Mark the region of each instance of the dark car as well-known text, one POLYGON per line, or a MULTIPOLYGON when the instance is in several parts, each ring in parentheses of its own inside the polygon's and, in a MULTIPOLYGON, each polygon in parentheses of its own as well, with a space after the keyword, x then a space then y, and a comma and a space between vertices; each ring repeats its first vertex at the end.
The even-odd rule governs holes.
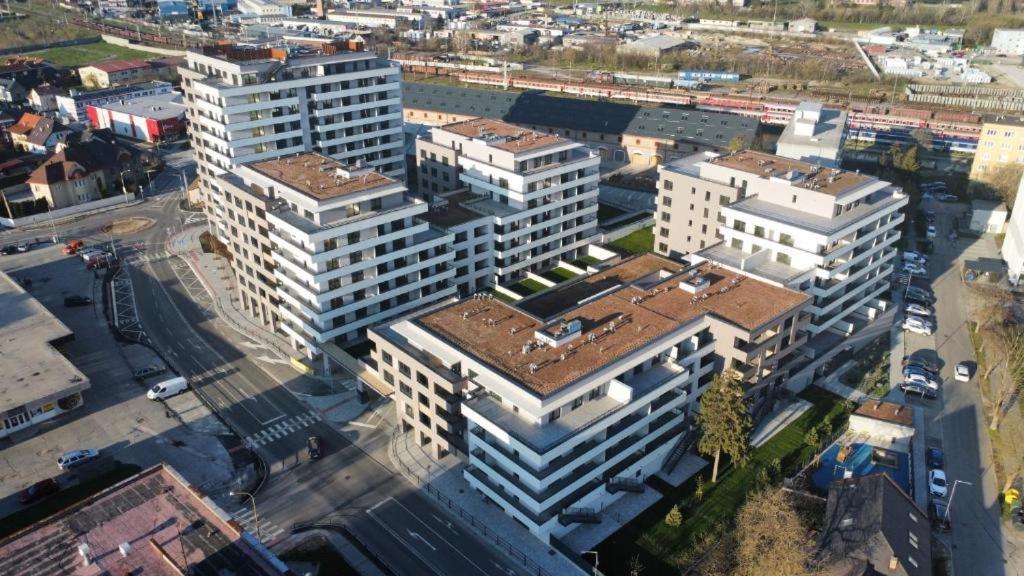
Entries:
POLYGON ((28 504, 46 497, 59 491, 60 487, 56 480, 51 478, 37 482, 26 489, 19 495, 19 502, 22 504, 28 504))
POLYGON ((312 460, 316 460, 320 458, 322 454, 321 447, 321 438, 316 435, 308 436, 307 443, 307 451, 308 457, 312 460))
POLYGON ((934 500, 929 503, 929 516, 932 526, 941 531, 949 531, 951 527, 951 515, 945 502, 934 500))
POLYGON ((72 307, 87 306, 92 303, 91 298, 83 296, 75 295, 65 297, 64 302, 64 307, 72 307))
POLYGON ((916 304, 925 308, 929 308, 932 306, 932 302, 919 298, 911 297, 907 297, 903 300, 905 305, 909 305, 916 304))
POLYGON ((926 452, 926 463, 929 469, 942 469, 944 466, 944 454, 942 450, 938 448, 929 448, 926 452))
POLYGON ((902 363, 902 367, 913 366, 917 366, 934 373, 938 373, 939 369, 935 362, 922 355, 914 354, 904 356, 902 363))
POLYGON ((900 384, 900 389, 907 395, 918 395, 926 399, 933 399, 937 397, 936 392, 927 386, 911 382, 905 382, 900 384))
POLYGON ((18 253, 18 248, 14 245, 7 245, 0 249, 0 253, 6 255, 10 255, 18 253))

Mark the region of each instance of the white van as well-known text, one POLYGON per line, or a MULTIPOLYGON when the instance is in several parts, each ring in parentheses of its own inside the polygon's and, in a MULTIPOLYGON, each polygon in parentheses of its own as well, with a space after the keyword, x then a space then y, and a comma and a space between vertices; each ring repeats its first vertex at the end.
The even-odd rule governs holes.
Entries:
POLYGON ((182 377, 175 377, 156 384, 147 392, 147 397, 151 400, 160 400, 165 399, 183 392, 188 389, 188 382, 186 378, 182 377))

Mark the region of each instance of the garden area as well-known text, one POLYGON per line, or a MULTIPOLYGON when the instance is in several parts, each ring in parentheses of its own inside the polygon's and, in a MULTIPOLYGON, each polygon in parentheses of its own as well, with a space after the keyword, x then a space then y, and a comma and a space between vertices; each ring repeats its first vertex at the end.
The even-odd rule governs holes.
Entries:
POLYGON ((891 345, 889 332, 885 332, 856 354, 854 366, 842 374, 839 379, 843 384, 857 389, 872 397, 880 398, 886 395, 890 390, 890 353, 891 345))
POLYGON ((555 268, 543 273, 542 276, 551 281, 556 283, 559 283, 576 278, 577 274, 565 268, 559 267, 555 268))
POLYGON ((723 459, 717 483, 711 485, 709 467, 676 488, 654 477, 649 483, 666 496, 622 528, 599 546, 602 571, 607 574, 630 574, 630 566, 643 565, 643 576, 679 574, 698 560, 722 534, 729 530, 737 513, 748 495, 758 489, 781 482, 782 478, 798 471, 818 453, 824 441, 845 425, 851 408, 838 397, 819 388, 810 387, 799 395, 812 404, 811 408, 761 446, 751 449, 747 463, 740 467, 723 459))
POLYGON ((607 204, 602 203, 598 203, 598 211, 597 215, 600 223, 625 214, 625 211, 607 204))
POLYGON ((526 278, 521 281, 506 288, 520 295, 525 297, 544 290, 548 288, 547 286, 537 281, 530 278, 526 278))
POLYGON ((653 225, 633 232, 609 244, 613 248, 621 252, 625 252, 629 254, 641 254, 648 253, 653 251, 654 244, 653 225))

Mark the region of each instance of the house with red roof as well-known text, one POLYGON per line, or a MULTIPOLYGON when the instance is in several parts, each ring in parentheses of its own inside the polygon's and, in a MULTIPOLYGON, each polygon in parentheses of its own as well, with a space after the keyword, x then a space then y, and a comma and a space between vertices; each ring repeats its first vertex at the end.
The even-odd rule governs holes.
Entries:
POLYGON ((35 199, 46 199, 52 209, 64 208, 106 198, 123 192, 123 186, 131 186, 141 172, 139 155, 130 148, 118 142, 115 136, 107 129, 84 133, 78 138, 74 138, 63 144, 37 168, 29 176, 27 181, 35 199))
POLYGON ((78 72, 81 83, 88 88, 108 88, 112 86, 128 84, 145 80, 166 79, 170 74, 171 70, 165 63, 157 61, 152 62, 135 59, 106 62, 78 68, 78 72))
POLYGON ((55 149, 58 144, 65 141, 72 131, 58 121, 52 118, 31 113, 24 113, 17 123, 11 126, 7 130, 10 135, 11 141, 15 149, 38 154, 45 154, 55 149))

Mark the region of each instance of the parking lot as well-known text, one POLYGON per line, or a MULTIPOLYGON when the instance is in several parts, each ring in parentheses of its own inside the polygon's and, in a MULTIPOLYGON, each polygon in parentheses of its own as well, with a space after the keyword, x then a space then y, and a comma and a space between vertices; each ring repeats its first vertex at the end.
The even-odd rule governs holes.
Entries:
POLYGON ((26 253, 0 256, 0 266, 73 331, 76 339, 60 347, 62 351, 91 381, 91 388, 84 392, 84 405, 78 409, 0 440, 0 517, 18 510, 17 493, 39 480, 57 476, 64 489, 115 460, 146 467, 165 461, 175 467, 192 483, 214 493, 225 489, 233 475, 232 459, 226 447, 238 442, 190 391, 171 399, 165 404, 146 399, 144 385, 133 378, 123 344, 117 341, 106 319, 102 289, 102 272, 89 271, 80 257, 63 255, 60 245, 35 245, 26 253), (100 449, 101 461, 61 473, 55 461, 62 453, 85 448, 100 449), (65 307, 65 298, 70 296, 89 297, 93 302, 83 306, 65 307))

